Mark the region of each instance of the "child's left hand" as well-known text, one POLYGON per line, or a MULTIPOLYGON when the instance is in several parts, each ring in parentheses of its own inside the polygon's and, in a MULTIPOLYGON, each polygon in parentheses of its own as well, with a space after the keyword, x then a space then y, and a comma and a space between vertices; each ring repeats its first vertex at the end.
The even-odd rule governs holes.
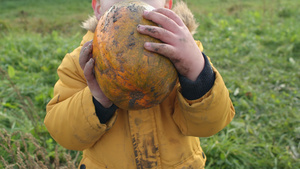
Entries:
POLYGON ((148 35, 160 40, 164 43, 157 43, 145 42, 145 49, 154 52, 161 54, 170 59, 179 73, 184 76, 193 81, 195 81, 203 69, 205 61, 201 52, 194 40, 192 35, 186 26, 176 13, 170 10, 165 8, 161 8, 151 11, 144 11, 144 18, 152 21, 161 26, 139 25, 137 29, 140 33, 148 35))

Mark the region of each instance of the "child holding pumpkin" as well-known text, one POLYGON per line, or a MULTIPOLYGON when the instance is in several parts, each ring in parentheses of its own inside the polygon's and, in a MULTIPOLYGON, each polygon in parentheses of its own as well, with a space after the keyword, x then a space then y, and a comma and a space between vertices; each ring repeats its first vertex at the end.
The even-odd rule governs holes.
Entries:
POLYGON ((178 72, 179 82, 169 96, 160 104, 151 108, 143 110, 123 110, 114 105, 102 92, 93 74, 94 62, 92 58, 92 41, 96 24, 105 11, 122 0, 93 0, 92 4, 95 15, 83 24, 88 30, 79 47, 72 52, 66 55, 58 69, 59 79, 54 88, 54 97, 47 106, 47 114, 45 118, 45 124, 53 138, 60 144, 69 149, 83 151, 83 157, 80 164, 80 168, 182 168, 186 167, 193 168, 204 168, 206 159, 205 155, 201 149, 198 137, 207 137, 215 134, 224 128, 232 119, 235 113, 229 94, 220 74, 210 63, 208 57, 201 52, 202 46, 200 42, 193 39, 192 32, 195 27, 194 20, 190 12, 184 3, 180 3, 171 11, 172 0, 140 0, 156 8, 152 11, 145 11, 143 17, 156 23, 162 27, 139 25, 137 29, 139 33, 151 36, 165 43, 145 43, 145 49, 158 53, 170 59, 178 72))

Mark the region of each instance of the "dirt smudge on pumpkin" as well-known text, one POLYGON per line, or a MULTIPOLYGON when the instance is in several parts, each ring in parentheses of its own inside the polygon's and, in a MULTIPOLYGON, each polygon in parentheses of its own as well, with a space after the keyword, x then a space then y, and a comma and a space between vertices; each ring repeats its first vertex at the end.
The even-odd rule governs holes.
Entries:
MULTIPOLYGON (((120 63, 122 56, 123 58, 124 51, 121 51, 117 53, 116 56, 118 59, 117 59, 120 63)), ((122 63, 124 63, 123 61, 122 63)))
POLYGON ((120 18, 118 18, 114 16, 113 17, 113 21, 114 23, 120 18))
POLYGON ((115 30, 119 30, 119 26, 115 26, 114 28, 115 30))
POLYGON ((126 8, 132 12, 137 12, 138 10, 136 6, 134 5, 136 4, 133 4, 129 6, 126 8))
POLYGON ((151 87, 151 92, 154 92, 155 91, 155 87, 151 87))
POLYGON ((122 14, 120 14, 120 8, 113 8, 111 12, 113 13, 112 19, 113 17, 113 23, 117 22, 119 18, 120 19, 122 16, 122 14))
MULTIPOLYGON (((125 72, 125 70, 123 66, 124 63, 126 63, 126 61, 124 61, 123 57, 124 51, 121 51, 116 54, 116 59, 119 63, 120 64, 119 67, 119 71, 121 72, 125 72)), ((123 78, 125 78, 123 76, 119 75, 120 76, 123 78)))
POLYGON ((135 42, 133 42, 128 45, 131 49, 135 44, 135 42))
MULTIPOLYGON (((157 98, 162 95, 157 92, 154 92, 153 94, 154 98, 157 98)), ((152 103, 154 103, 155 104, 160 102, 156 101, 152 103)))
POLYGON ((144 50, 144 55, 147 56, 147 64, 150 66, 158 64, 156 61, 158 60, 154 58, 154 59, 151 57, 161 57, 157 55, 159 54, 157 54, 146 50, 144 50))
POLYGON ((112 42, 115 47, 118 47, 118 43, 119 45, 118 40, 117 42, 114 38, 113 42, 112 42))
POLYGON ((102 33, 106 33, 107 31, 107 29, 109 25, 109 19, 104 19, 106 20, 102 23, 101 27, 102 27, 101 31, 102 33), (103 25, 104 25, 104 26, 103 27, 103 25))
POLYGON ((136 103, 137 105, 136 101, 139 100, 144 99, 142 98, 146 95, 142 92, 138 91, 134 91, 130 93, 130 98, 131 98, 129 102, 129 107, 135 107, 136 103))
POLYGON ((133 48, 135 45, 136 40, 134 36, 132 36, 134 35, 130 33, 130 35, 128 37, 128 42, 126 46, 129 48, 127 49, 133 49, 133 48))
POLYGON ((117 22, 119 18, 120 19, 122 17, 121 15, 120 17, 118 13, 114 13, 113 18, 113 23, 117 22))

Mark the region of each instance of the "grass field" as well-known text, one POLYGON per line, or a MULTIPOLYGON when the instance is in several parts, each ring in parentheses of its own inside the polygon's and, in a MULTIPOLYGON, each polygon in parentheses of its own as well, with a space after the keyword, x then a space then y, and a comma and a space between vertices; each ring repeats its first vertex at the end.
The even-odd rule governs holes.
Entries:
MULTIPOLYGON (((207 168, 300 168, 300 91, 300 2, 296 0, 194 0, 185 0, 193 12, 199 24, 198 31, 194 38, 201 40, 205 48, 204 52, 210 57, 214 65, 222 75, 230 94, 236 110, 236 116, 230 125, 217 134, 209 138, 200 138, 202 147, 207 155, 207 168)), ((57 145, 48 133, 43 124, 43 119, 45 115, 45 106, 52 96, 53 87, 57 79, 56 70, 65 54, 76 48, 85 32, 79 24, 91 14, 90 0, 54 0, 50 1, 42 0, 37 1, 31 0, 0 0, 0 118, 0 168, 56 168, 61 167, 73 169, 80 159, 80 153, 67 150, 57 145)))

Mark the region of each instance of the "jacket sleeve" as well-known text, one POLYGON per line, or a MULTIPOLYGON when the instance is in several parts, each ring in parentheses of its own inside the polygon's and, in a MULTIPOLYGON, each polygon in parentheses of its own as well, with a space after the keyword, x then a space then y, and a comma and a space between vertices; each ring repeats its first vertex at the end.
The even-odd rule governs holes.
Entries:
POLYGON ((183 96, 185 98, 189 100, 195 100, 200 98, 206 94, 212 87, 214 83, 215 79, 215 74, 209 61, 206 55, 203 52, 203 58, 204 56, 205 63, 204 67, 202 71, 195 81, 193 81, 183 76, 178 73, 179 80, 181 88, 181 93, 183 96))
MULTIPOLYGON (((186 99, 182 94, 181 86, 178 86, 177 93, 177 100, 175 100, 175 107, 174 111, 173 118, 175 122, 181 131, 184 135, 200 137, 208 137, 215 134, 221 130, 227 125, 228 125, 235 115, 235 111, 233 105, 229 96, 229 93, 221 76, 219 72, 212 66, 213 71, 215 76, 214 82, 212 88, 204 95, 200 99, 190 100, 186 99)), ((202 51, 202 46, 200 42, 198 42, 199 47, 202 51)))
POLYGON ((46 108, 47 113, 44 122, 50 134, 59 144, 68 149, 77 150, 83 150, 93 145, 113 124, 116 119, 116 112, 113 116, 106 124, 101 124, 95 112, 95 108, 92 95, 87 85, 78 61, 81 47, 79 47, 71 53, 66 55, 58 69, 58 73, 59 79, 55 85, 54 90, 54 96, 48 104, 46 108))

